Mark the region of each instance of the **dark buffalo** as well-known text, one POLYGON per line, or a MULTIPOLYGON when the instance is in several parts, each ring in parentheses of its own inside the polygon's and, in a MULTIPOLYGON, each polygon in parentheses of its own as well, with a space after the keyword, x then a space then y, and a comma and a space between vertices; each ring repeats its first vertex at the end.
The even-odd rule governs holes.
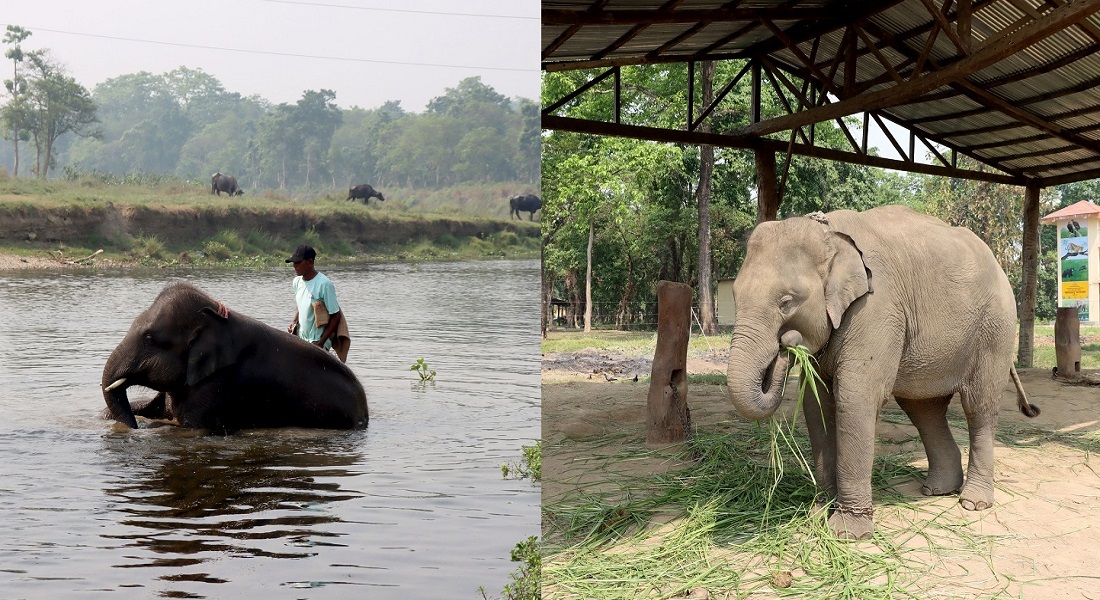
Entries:
POLYGON ((541 200, 537 195, 531 194, 513 196, 509 201, 510 205, 510 217, 521 218, 520 212, 529 212, 530 216, 529 220, 533 221, 534 215, 536 211, 540 210, 541 206, 541 200))
POLYGON ((364 204, 369 204, 369 198, 376 197, 381 201, 385 200, 381 192, 375 190, 368 184, 359 184, 349 189, 349 193, 346 200, 360 199, 364 200, 364 204))
POLYGON ((239 187, 234 176, 224 175, 219 172, 212 175, 211 182, 211 193, 216 193, 220 196, 223 191, 232 196, 238 196, 243 195, 243 191, 239 187))

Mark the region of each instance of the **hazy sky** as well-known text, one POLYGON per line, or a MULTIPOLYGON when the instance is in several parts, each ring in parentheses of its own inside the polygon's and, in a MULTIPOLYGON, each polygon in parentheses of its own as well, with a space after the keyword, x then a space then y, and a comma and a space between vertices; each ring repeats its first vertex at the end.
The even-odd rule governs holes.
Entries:
MULTIPOLYGON (((248 96, 256 94, 276 103, 297 101, 305 90, 332 89, 338 106, 372 108, 397 99, 407 111, 422 112, 427 102, 467 77, 475 76, 507 97, 539 98, 539 0, 228 0, 149 1, 131 0, 10 0, 0 14, 0 32, 10 23, 34 32, 22 45, 25 50, 50 48, 53 58, 65 65, 68 73, 90 90, 98 83, 119 75, 146 71, 157 74, 182 66, 198 68, 218 78, 228 91, 248 96)), ((0 56, 0 79, 11 78, 11 63, 0 56)))

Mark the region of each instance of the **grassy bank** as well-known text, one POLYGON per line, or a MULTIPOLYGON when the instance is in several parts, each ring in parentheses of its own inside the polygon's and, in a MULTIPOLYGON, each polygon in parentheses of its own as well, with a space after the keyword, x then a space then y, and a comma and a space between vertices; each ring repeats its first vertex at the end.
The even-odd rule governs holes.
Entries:
POLYGON ((269 191, 237 197, 210 195, 206 184, 171 180, 145 182, 86 177, 68 181, 43 181, 0 177, 0 253, 65 262, 88 256, 101 248, 104 252, 93 259, 98 264, 189 264, 243 266, 277 263, 299 243, 311 243, 330 261, 499 258, 536 258, 539 250, 538 223, 507 220, 507 186, 478 186, 422 192, 399 190, 388 193, 386 202, 372 201, 370 205, 344 201, 345 192, 314 195, 286 194, 269 191))

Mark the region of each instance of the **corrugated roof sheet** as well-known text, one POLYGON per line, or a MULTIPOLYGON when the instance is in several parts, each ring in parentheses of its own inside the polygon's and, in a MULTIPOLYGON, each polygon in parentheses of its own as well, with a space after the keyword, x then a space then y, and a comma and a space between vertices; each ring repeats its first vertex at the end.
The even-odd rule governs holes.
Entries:
MULTIPOLYGON (((543 67, 548 69, 589 68, 694 60, 767 58, 791 73, 799 73, 822 85, 819 75, 828 72, 853 31, 858 34, 854 89, 847 89, 846 62, 842 56, 829 84, 847 99, 899 87, 879 57, 908 79, 932 31, 937 37, 923 64, 922 76, 945 71, 995 47, 999 40, 1048 22, 1059 23, 1041 36, 1012 48, 1010 52, 961 73, 932 92, 869 108, 937 143, 970 155, 1013 176, 1053 183, 1100 177, 1100 16, 1100 0, 963 0, 949 3, 945 18, 951 30, 945 32, 922 0, 809 1, 753 0, 739 3, 699 0, 547 0, 543 1, 543 67), (966 37, 957 10, 968 1, 971 7, 969 54, 955 42, 966 37), (818 45, 814 71, 809 70, 799 55, 810 56, 815 40, 818 45), (773 33, 772 26, 794 41, 795 52, 773 33), (874 42, 877 53, 868 48, 867 39, 874 42)), ((945 0, 932 0, 941 9, 945 0)))

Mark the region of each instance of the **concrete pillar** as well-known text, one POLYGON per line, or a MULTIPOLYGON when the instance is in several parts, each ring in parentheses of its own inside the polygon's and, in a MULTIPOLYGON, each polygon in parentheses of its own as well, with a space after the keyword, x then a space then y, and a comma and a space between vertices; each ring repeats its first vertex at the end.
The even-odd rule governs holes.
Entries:
POLYGON ((647 443, 656 445, 683 442, 691 436, 690 412, 687 403, 687 381, 686 358, 691 322, 692 288, 685 284, 661 280, 657 285, 658 308, 658 331, 647 402, 647 443))

